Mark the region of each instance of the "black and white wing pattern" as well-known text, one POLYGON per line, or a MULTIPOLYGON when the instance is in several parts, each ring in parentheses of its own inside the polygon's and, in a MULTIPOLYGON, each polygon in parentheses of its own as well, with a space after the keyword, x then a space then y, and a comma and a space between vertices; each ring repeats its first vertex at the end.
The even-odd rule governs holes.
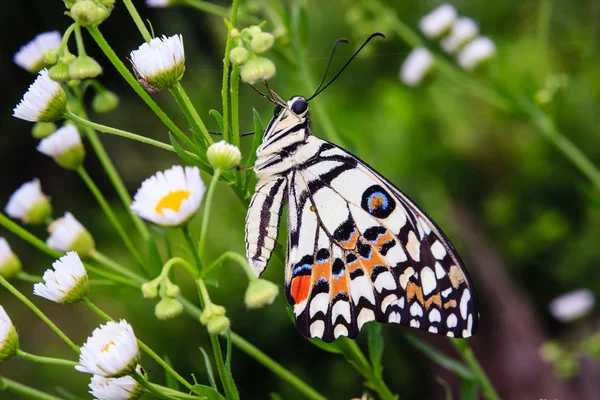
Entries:
POLYGON ((287 299, 294 309, 298 329, 305 336, 331 341, 340 336, 356 337, 364 324, 370 321, 396 323, 455 338, 469 337, 476 331, 479 319, 473 286, 458 254, 436 224, 414 203, 397 188, 359 159, 339 147, 311 135, 295 156, 298 162, 279 187, 287 186, 287 195, 289 203, 288 224, 289 233, 286 278, 287 299))

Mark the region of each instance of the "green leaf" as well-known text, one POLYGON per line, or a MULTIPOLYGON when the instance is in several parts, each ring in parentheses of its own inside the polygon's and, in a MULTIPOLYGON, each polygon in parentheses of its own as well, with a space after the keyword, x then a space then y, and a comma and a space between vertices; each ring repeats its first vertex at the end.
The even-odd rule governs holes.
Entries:
POLYGON ((477 382, 471 379, 465 379, 461 379, 460 396, 462 400, 478 400, 478 386, 477 382))
POLYGON ((169 134, 170 142, 178 156, 187 163, 196 166, 201 169, 207 172, 212 173, 212 169, 203 161, 196 156, 194 156, 186 152, 181 145, 180 145, 172 134, 169 134))
POLYGON ((246 163, 246 167, 252 167, 257 159, 256 152, 257 148, 261 145, 264 133, 264 129, 262 121, 260 116, 256 109, 253 109, 254 133, 252 148, 248 159, 246 163))
POLYGON ((221 134, 224 130, 224 120, 222 116, 217 110, 213 109, 212 108, 209 112, 209 114, 215 118, 219 126, 221 134))
POLYGON ((213 277, 208 277, 210 278, 204 278, 205 283, 210 286, 212 286, 216 288, 219 288, 219 283, 218 279, 213 277))
POLYGON ((282 396, 277 393, 272 392, 272 393, 269 394, 271 400, 284 400, 282 396))
MULTIPOLYGON (((337 342, 327 343, 319 339, 315 338, 307 339, 307 340, 314 345, 322 350, 326 351, 333 354, 342 354, 343 352, 338 346, 337 342)), ((289 307, 286 309, 291 320, 295 323, 295 319, 293 310, 289 307)))
POLYGON ((204 359, 205 365, 207 372, 209 382, 212 388, 217 389, 216 381, 215 381, 211 363, 208 355, 205 350, 201 347, 199 347, 204 359))
POLYGON ((384 346, 384 341, 382 331, 382 325, 378 323, 371 323, 367 325, 368 339, 368 348, 370 360, 372 366, 375 373, 377 377, 381 378, 383 369, 382 365, 382 361, 384 346))
MULTIPOLYGON (((165 370, 165 374, 166 386, 170 388, 175 390, 179 390, 179 385, 177 380, 169 373, 168 374, 165 370)), ((173 366, 169 358, 165 354, 164 358, 165 362, 171 367, 173 367, 173 366)))
POLYGON ((470 370, 462 363, 440 352, 433 347, 423 342, 411 335, 405 334, 406 339, 410 344, 429 358, 434 362, 448 370, 457 374, 463 379, 470 380, 475 380, 474 376, 470 370))
POLYGON ((153 278, 159 275, 162 271, 163 263, 160 252, 156 243, 152 235, 148 235, 147 243, 148 255, 150 263, 149 267, 149 271, 145 271, 150 275, 148 276, 153 278))
POLYGON ((199 396, 204 396, 209 400, 225 400, 225 397, 223 396, 217 391, 213 388, 209 386, 199 384, 195 384, 197 385, 192 386, 192 391, 196 394, 201 395, 199 396))

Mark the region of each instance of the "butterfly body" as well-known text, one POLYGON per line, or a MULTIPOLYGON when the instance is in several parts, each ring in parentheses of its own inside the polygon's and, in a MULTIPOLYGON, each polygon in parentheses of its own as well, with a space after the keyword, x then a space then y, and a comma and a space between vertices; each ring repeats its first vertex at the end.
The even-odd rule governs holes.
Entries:
POLYGON ((307 100, 296 95, 288 102, 285 110, 277 109, 267 128, 261 145, 257 150, 257 160, 254 167, 258 181, 246 220, 246 251, 249 262, 258 277, 265 269, 276 243, 280 219, 286 200, 288 204, 288 235, 286 269, 286 298, 293 307, 298 329, 305 336, 331 341, 340 336, 356 337, 364 324, 370 321, 397 323, 452 337, 470 337, 477 328, 478 318, 473 287, 460 258, 446 237, 430 218, 396 187, 355 156, 335 145, 312 135, 307 100))

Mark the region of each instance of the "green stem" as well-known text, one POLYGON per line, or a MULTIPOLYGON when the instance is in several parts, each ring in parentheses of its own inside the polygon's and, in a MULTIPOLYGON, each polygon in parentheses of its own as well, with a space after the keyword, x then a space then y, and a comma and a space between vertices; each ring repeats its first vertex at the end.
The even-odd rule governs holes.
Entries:
POLYGON ((78 346, 66 336, 66 334, 59 328, 37 307, 26 297, 17 289, 8 282, 5 278, 0 275, 0 284, 3 286, 23 303, 29 308, 41 319, 70 347, 77 353, 79 354, 80 350, 78 346))
POLYGON ((211 272, 220 266, 224 261, 228 259, 232 260, 236 262, 243 268, 247 275, 250 280, 257 279, 253 272, 248 263, 247 259, 239 254, 232 251, 229 251, 224 253, 206 268, 202 271, 201 275, 202 277, 206 276, 211 272))
POLYGON ((223 7, 201 0, 181 0, 181 3, 189 6, 201 11, 208 13, 225 18, 227 18, 230 16, 228 8, 223 7))
MULTIPOLYGON (((198 278, 198 274, 194 267, 184 259, 179 257, 175 257, 168 260, 164 265, 160 275, 157 279, 160 278, 165 278, 169 275, 170 270, 174 265, 178 264, 182 265, 196 280, 198 278)), ((195 251, 195 248, 192 242, 192 247, 195 251)))
POLYGON ((29 353, 17 348, 16 356, 37 363, 55 365, 71 367, 72 368, 79 364, 74 361, 56 358, 40 356, 29 353))
POLYGON ((140 265, 145 268, 145 262, 135 247, 108 203, 99 189, 82 165, 77 171, 88 187, 100 205, 108 219, 110 220, 118 234, 121 238, 123 242, 140 265))
POLYGON ((232 399, 236 400, 239 399, 239 395, 232 380, 231 375, 227 371, 223 357, 218 335, 214 334, 211 334, 210 337, 213 350, 215 357, 216 364, 217 370, 221 380, 225 393, 227 399, 232 399))
POLYGON ((193 395, 186 394, 177 390, 149 382, 148 383, 152 386, 162 392, 163 394, 172 396, 179 400, 204 400, 207 398, 193 395))
POLYGON ((204 260, 204 250, 207 236, 209 220, 213 197, 216 185, 219 179, 221 173, 221 169, 215 169, 213 174, 212 179, 207 192, 205 196, 205 205, 204 210, 201 230, 200 239, 198 246, 198 253, 200 260, 204 260))
POLYGON ((8 391, 21 396, 25 398, 37 400, 64 400, 63 398, 57 397, 38 390, 4 377, 0 376, 0 391, 8 391))
POLYGON ((182 229, 184 237, 194 260, 196 270, 192 274, 194 278, 198 278, 202 269, 202 261, 198 253, 196 246, 195 246, 192 238, 190 228, 188 223, 182 229))
POLYGON ((144 23, 131 0, 123 0, 124 5, 132 18, 138 29, 146 42, 149 42, 152 38, 152 37, 148 29, 144 23))
POLYGON ((68 49, 68 41, 71 35, 75 29, 77 23, 72 23, 65 31, 62 38, 61 43, 59 47, 59 54, 63 55, 64 49, 68 49))
POLYGON ((450 339, 450 341, 454 346, 465 362, 469 367, 471 371, 479 382, 480 387, 485 397, 489 400, 500 400, 500 398, 488 377, 482 368, 471 349, 467 341, 463 339, 450 339))
POLYGON ((81 32, 81 27, 78 22, 77 24, 76 22, 75 31, 76 42, 77 46, 78 56, 86 56, 87 54, 84 45, 83 38, 81 32))
POLYGON ((161 399, 169 400, 173 400, 175 398, 161 392, 158 388, 153 385, 143 376, 136 371, 130 375, 133 379, 137 382, 149 392, 161 399))
POLYGON ((129 278, 138 283, 143 283, 147 280, 145 278, 128 269, 97 250, 92 250, 89 255, 90 258, 110 269, 129 278))
POLYGON ((229 101, 228 97, 229 89, 229 77, 230 57, 230 53, 232 46, 231 27, 235 27, 239 5, 239 0, 233 0, 230 18, 230 26, 228 30, 223 63, 224 70, 223 68, 222 88, 221 92, 222 98, 223 128, 223 137, 226 142, 231 143, 231 137, 229 129, 229 101))
POLYGON ((239 114, 239 88, 240 66, 234 65, 232 69, 230 85, 231 101, 231 111, 232 133, 232 142, 236 147, 240 148, 240 137, 239 114))
POLYGON ((17 277, 17 279, 18 279, 24 282, 31 283, 37 283, 42 281, 42 277, 41 276, 37 276, 21 271, 17 277))
POLYGON ((204 141, 207 146, 213 143, 213 141, 209 132, 205 125, 184 89, 182 85, 179 82, 171 88, 170 91, 179 105, 195 133, 198 135, 202 134, 204 137, 204 141))

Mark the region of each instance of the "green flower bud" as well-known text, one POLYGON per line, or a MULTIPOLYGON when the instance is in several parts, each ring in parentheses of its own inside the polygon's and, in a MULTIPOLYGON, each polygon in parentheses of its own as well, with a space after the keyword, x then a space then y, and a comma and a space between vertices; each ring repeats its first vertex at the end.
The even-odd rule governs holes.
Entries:
POLYGON ((232 49, 230 53, 230 59, 233 65, 241 65, 245 63, 248 59, 249 57, 249 52, 243 47, 237 47, 233 49, 232 49))
POLYGON ((240 34, 239 30, 234 28, 234 29, 231 30, 230 35, 232 39, 236 39, 240 38, 240 34))
POLYGON ((85 228, 71 213, 67 212, 63 217, 56 220, 48 227, 50 235, 45 243, 52 249, 64 252, 77 252, 81 258, 87 257, 95 248, 95 242, 92 236, 85 228))
POLYGON ((203 325, 207 325, 212 319, 217 317, 224 316, 226 312, 226 310, 224 307, 210 303, 208 303, 205 308, 200 317, 200 320, 203 325))
POLYGON ((52 209, 48 198, 42 191, 40 181, 37 179, 22 184, 10 197, 5 209, 6 213, 12 218, 19 219, 25 223, 30 224, 44 224, 50 218, 52 209))
POLYGON ((81 0, 74 3, 70 9, 70 16, 77 22, 84 26, 96 26, 103 22, 110 14, 107 8, 90 0, 81 0))
POLYGON ((245 294, 245 304, 250 309, 260 308, 266 305, 273 303, 279 292, 279 289, 277 285, 267 280, 257 278, 251 280, 245 294))
POLYGON ((100 113, 107 113, 117 108, 119 104, 119 99, 117 95, 113 92, 108 90, 103 90, 95 95, 92 101, 92 107, 95 112, 100 113))
POLYGON ((57 82, 66 82, 70 79, 69 72, 69 66, 60 61, 50 68, 48 72, 49 77, 53 80, 57 82))
POLYGON ((67 169, 75 170, 81 166, 85 157, 85 151, 77 128, 73 125, 65 125, 49 136, 41 141, 37 148, 40 152, 53 158, 58 164, 67 169))
POLYGON ((179 295, 180 294, 180 290, 179 286, 174 284, 168 279, 166 279, 163 283, 165 286, 165 292, 167 296, 171 297, 175 297, 179 295))
POLYGON ((207 329, 210 334, 225 334, 229 328, 231 323, 228 317, 222 316, 217 316, 209 321, 207 325, 207 329))
POLYGON ((96 60, 86 55, 84 56, 79 56, 75 61, 71 63, 68 67, 69 74, 72 79, 79 79, 94 78, 102 73, 102 68, 96 60))
POLYGON ((212 144, 207 151, 207 158, 212 167, 216 169, 226 170, 236 166, 241 162, 241 152, 237 147, 224 141, 220 141, 220 142, 212 144))
POLYGON ((249 33, 254 36, 254 35, 258 34, 262 32, 261 28, 258 26, 254 25, 247 28, 249 33))
POLYGON ((44 54, 44 62, 49 65, 53 65, 57 63, 58 59, 58 56, 59 52, 57 48, 55 49, 47 50, 44 54))
POLYGON ((69 9, 79 0, 63 0, 64 3, 67 9, 69 9))
POLYGON ((32 132, 32 136, 37 139, 42 139, 48 136, 56 131, 57 127, 55 123, 51 122, 38 122, 33 125, 32 132))
POLYGON ((144 298, 153 298, 157 297, 158 293, 158 290, 159 282, 154 281, 145 282, 142 286, 141 288, 143 295, 144 298))
POLYGON ((276 70, 274 63, 270 60, 266 58, 258 56, 250 59, 243 67, 241 73, 241 77, 243 81, 250 84, 254 84, 257 82, 265 81, 271 78, 275 74, 276 70))
POLYGON ((163 320, 171 319, 179 315, 183 312, 183 307, 181 303, 176 299, 169 297, 165 297, 158 302, 155 308, 155 314, 158 319, 163 320))
POLYGON ((8 280, 18 276, 22 269, 22 265, 18 257, 12 251, 8 243, 4 238, 0 237, 0 276, 1 276, 8 280))
POLYGON ((23 217, 23 221, 28 224, 37 225, 41 225, 46 223, 50 217, 52 212, 52 207, 49 200, 45 198, 36 202, 27 212, 23 217))
POLYGON ((261 33, 255 34, 252 39, 251 44, 252 50, 256 53, 263 53, 268 50, 273 46, 274 42, 274 37, 271 33, 262 32, 261 33))
POLYGON ((2 306, 0 306, 0 362, 4 361, 11 358, 16 355, 17 351, 19 347, 19 338, 15 328, 7 314, 2 306))
POLYGON ((68 65, 74 62, 77 58, 74 54, 70 53, 67 49, 61 59, 63 63, 67 64, 68 65))

